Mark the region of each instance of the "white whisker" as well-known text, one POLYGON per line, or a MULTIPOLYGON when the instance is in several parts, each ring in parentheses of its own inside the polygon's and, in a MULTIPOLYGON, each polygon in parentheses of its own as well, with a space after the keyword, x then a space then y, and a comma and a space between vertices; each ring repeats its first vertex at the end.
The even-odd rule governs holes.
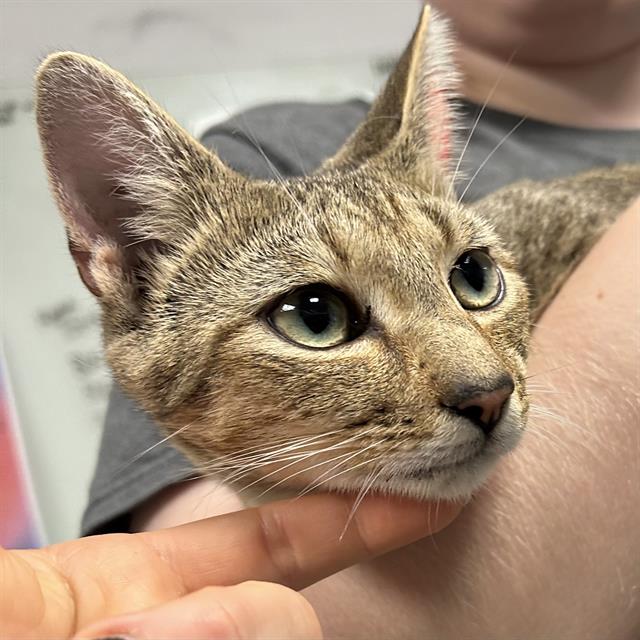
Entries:
MULTIPOLYGON (((276 184, 279 184, 283 190, 294 204, 299 212, 304 214, 304 209, 300 201, 294 195, 287 185, 285 179, 265 152, 257 140, 254 133, 248 125, 243 111, 240 111, 239 116, 242 121, 245 128, 245 133, 267 164, 270 170, 276 179, 276 184)), ((237 103, 238 101, 237 95, 227 76, 225 74, 225 80, 237 103)))
POLYGON ((297 495, 301 497, 314 490, 323 483, 322 478, 332 473, 336 469, 342 466, 365 451, 378 443, 374 443, 366 448, 352 453, 352 455, 339 463, 328 469, 312 481, 297 495))
MULTIPOLYGON (((286 482, 292 478, 306 472, 323 464, 331 463, 337 459, 337 457, 331 460, 322 462, 307 468, 303 469, 292 474, 282 479, 267 489, 261 494, 257 497, 259 498, 269 491, 277 487, 286 482)), ((351 454, 351 457, 346 459, 348 460, 356 456, 365 452, 373 447, 378 446, 380 442, 376 442, 363 449, 359 450, 353 454, 351 454)))
POLYGON ((504 143, 525 121, 528 118, 524 115, 501 139, 487 156, 483 162, 479 166, 468 182, 462 193, 457 200, 458 204, 463 200, 468 190, 472 185, 475 179, 490 159, 499 149, 504 143))
POLYGON ((506 70, 512 62, 518 49, 515 49, 502 67, 500 72, 482 105, 474 121, 469 134, 462 149, 455 167, 454 171, 447 194, 447 200, 451 197, 462 161, 481 118, 484 113, 486 108, 502 79, 506 70))
POLYGON ((135 455, 132 459, 125 463, 118 469, 117 473, 122 471, 132 464, 136 462, 151 451, 170 440, 172 438, 180 434, 190 426, 194 423, 192 422, 185 425, 179 429, 163 438, 143 451, 135 455))
MULTIPOLYGON (((320 477, 316 479, 305 488, 304 491, 299 494, 298 497, 302 497, 308 493, 316 490, 323 485, 344 474, 360 467, 366 464, 373 463, 384 456, 381 454, 370 459, 366 460, 346 469, 340 471, 323 479, 320 477)), ((334 466, 332 470, 338 469, 343 466, 347 461, 346 459, 343 463, 334 466)))
POLYGON ((258 445, 229 454, 217 457, 213 464, 225 463, 246 462, 254 458, 268 456, 298 449, 307 444, 323 439, 340 432, 340 430, 333 430, 333 431, 316 434, 312 436, 305 436, 294 439, 289 438, 283 439, 280 443, 267 446, 262 445, 258 445), (284 442, 284 447, 281 443, 284 442))
POLYGON ((358 495, 348 516, 344 527, 339 537, 339 541, 342 541, 347 530, 355 515, 358 508, 375 482, 382 472, 384 468, 382 465, 377 471, 373 470, 365 480, 363 486, 358 495))
POLYGON ((575 363, 570 363, 562 365, 553 368, 544 370, 524 377, 524 380, 529 381, 540 376, 545 375, 571 367, 577 366, 575 363))
MULTIPOLYGON (((300 460, 304 460, 322 453, 344 447, 343 443, 338 443, 329 447, 311 452, 307 454, 299 454, 299 457, 295 460, 283 466, 279 467, 275 470, 267 474, 262 476, 248 485, 241 488, 240 491, 245 491, 256 484, 265 480, 300 462, 300 460)), ((306 468, 304 471, 315 468, 315 467, 326 463, 326 461, 317 464, 311 467, 306 468)), ((332 460, 348 455, 350 452, 338 456, 332 460)), ((296 475, 302 472, 297 472, 285 479, 285 480, 296 475)), ((276 462, 271 461, 266 464, 275 464, 276 462)), ((276 486, 282 482, 281 481, 272 486, 276 486)), ((258 465, 262 467, 266 465, 258 465)))

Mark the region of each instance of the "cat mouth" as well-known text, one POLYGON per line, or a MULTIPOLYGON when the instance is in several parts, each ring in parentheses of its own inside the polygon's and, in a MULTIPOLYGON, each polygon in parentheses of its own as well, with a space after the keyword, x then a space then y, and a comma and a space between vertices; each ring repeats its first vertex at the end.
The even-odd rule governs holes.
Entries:
POLYGON ((482 457, 482 452, 478 452, 461 460, 449 463, 434 465, 426 464, 422 466, 414 467, 407 471, 403 474, 405 478, 417 480, 430 478, 442 474, 455 472, 472 464, 482 457))
POLYGON ((499 456, 485 446, 466 455, 454 458, 449 461, 430 462, 426 456, 423 462, 414 459, 408 464, 397 461, 385 476, 379 478, 377 483, 381 490, 399 493, 421 499, 450 499, 454 500, 470 498, 484 481, 499 456))
POLYGON ((410 465, 406 465, 404 469, 400 465, 394 471, 395 478, 402 478, 410 480, 423 480, 445 475, 454 474, 459 471, 464 470, 470 470, 475 464, 486 460, 486 448, 484 446, 465 456, 458 456, 453 460, 446 462, 436 463, 413 461, 410 465))

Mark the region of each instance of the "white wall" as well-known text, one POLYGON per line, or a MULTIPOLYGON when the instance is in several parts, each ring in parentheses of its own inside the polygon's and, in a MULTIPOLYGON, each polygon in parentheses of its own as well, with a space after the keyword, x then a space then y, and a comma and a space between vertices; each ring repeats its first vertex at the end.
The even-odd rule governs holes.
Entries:
POLYGON ((191 1, 161 0, 156 2, 75 0, 65 2, 22 0, 3 0, 0 32, 3 57, 0 73, 0 83, 10 86, 26 86, 37 59, 53 50, 74 49, 103 58, 112 65, 130 74, 147 77, 250 69, 263 66, 372 57, 399 50, 407 40, 419 9, 419 0, 329 0, 191 1))
POLYGON ((225 117, 228 112, 267 100, 288 98, 335 99, 373 91, 381 79, 375 63, 398 54, 410 35, 420 5, 415 0, 384 2, 269 2, 10 2, 4 1, 0 6, 0 266, 2 337, 16 397, 16 403, 48 539, 54 541, 76 536, 97 447, 109 378, 100 361, 96 306, 82 287, 67 253, 63 230, 48 194, 30 102, 32 75, 39 59, 50 50, 71 49, 98 56, 136 79, 189 129, 199 133, 208 122, 225 117), (278 67, 277 81, 263 70, 268 68, 278 67))

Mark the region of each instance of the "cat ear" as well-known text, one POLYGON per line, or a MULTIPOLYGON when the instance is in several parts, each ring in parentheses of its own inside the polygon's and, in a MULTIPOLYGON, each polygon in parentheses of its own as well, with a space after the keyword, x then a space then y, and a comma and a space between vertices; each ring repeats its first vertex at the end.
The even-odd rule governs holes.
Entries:
POLYGON ((94 59, 74 53, 60 53, 48 57, 39 69, 36 81, 37 122, 50 182, 65 222, 70 249, 84 283, 96 296, 103 296, 116 280, 131 282, 144 254, 176 241, 180 229, 184 229, 186 210, 196 215, 199 207, 208 204, 197 200, 211 198, 203 186, 241 179, 192 138, 163 111, 123 76, 94 59))
POLYGON ((336 169, 351 169, 368 162, 382 163, 387 169, 434 188, 444 191, 452 150, 452 133, 454 121, 451 105, 451 97, 458 79, 450 57, 451 45, 446 21, 427 5, 423 9, 418 25, 408 46, 372 107, 367 117, 336 155, 324 164, 321 171, 336 169))

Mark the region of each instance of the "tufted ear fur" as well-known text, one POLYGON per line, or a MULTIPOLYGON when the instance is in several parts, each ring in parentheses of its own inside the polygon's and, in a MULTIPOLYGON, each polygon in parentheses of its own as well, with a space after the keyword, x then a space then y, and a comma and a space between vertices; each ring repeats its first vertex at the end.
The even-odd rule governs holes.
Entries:
POLYGON ((48 57, 39 69, 36 86, 38 126, 50 182, 65 222, 70 249, 85 285, 100 298, 126 283, 135 286, 136 274, 145 255, 171 246, 181 230, 187 227, 185 215, 194 215, 205 204, 197 201, 216 197, 199 186, 207 184, 219 185, 221 189, 242 180, 183 130, 173 120, 123 76, 94 59, 76 53, 59 53, 48 57))
POLYGON ((457 78, 450 56, 450 45, 447 24, 441 16, 427 5, 423 9, 418 25, 408 46, 372 107, 366 119, 333 158, 323 164, 322 171, 355 168, 367 162, 381 163, 399 177, 421 183, 442 195, 448 190, 447 174, 452 153, 452 132, 454 121, 450 100, 457 78))

